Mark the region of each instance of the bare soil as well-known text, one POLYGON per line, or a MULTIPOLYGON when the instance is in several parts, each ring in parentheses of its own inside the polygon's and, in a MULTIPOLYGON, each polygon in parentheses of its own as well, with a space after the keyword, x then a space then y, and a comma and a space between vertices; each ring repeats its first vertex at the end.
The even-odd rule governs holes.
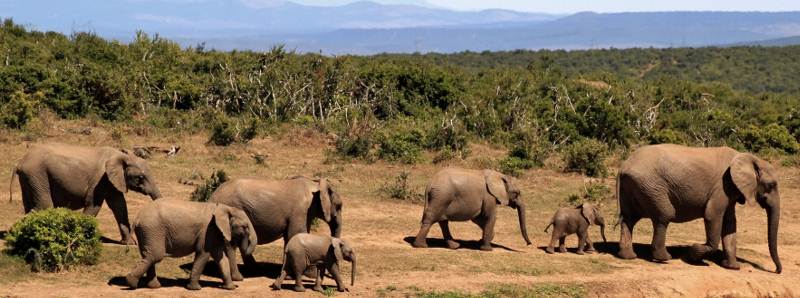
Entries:
MULTIPOLYGON (((61 142, 74 144, 119 146, 176 144, 181 146, 180 154, 172 159, 159 154, 149 161, 165 197, 187 199, 195 187, 178 183, 181 178, 188 179, 196 172, 207 177, 213 169, 223 169, 232 176, 259 176, 279 178, 301 175, 330 177, 345 200, 343 237, 353 242, 359 258, 359 272, 355 286, 341 296, 407 296, 447 292, 479 294, 484 291, 505 287, 531 289, 577 289, 576 295, 636 297, 652 296, 773 297, 792 297, 800 294, 800 240, 796 236, 800 230, 800 169, 781 167, 778 161, 774 162, 783 177, 780 183, 783 196, 779 248, 784 268, 783 274, 775 274, 767 249, 765 212, 755 205, 737 206, 740 271, 721 269, 716 258, 697 265, 681 261, 687 245, 704 241, 702 221, 670 225, 667 242, 674 259, 664 264, 648 261, 651 224, 644 220, 637 226, 634 236, 639 259, 623 260, 615 258, 619 230, 608 226, 608 243, 600 243, 599 229, 593 227, 591 238, 597 242, 598 253, 582 256, 571 252, 549 256, 543 249, 550 237, 542 231, 555 209, 568 204, 567 195, 579 192, 591 180, 578 175, 560 173, 556 165, 526 172, 519 180, 528 206, 528 230, 534 245, 525 246, 519 231, 515 211, 504 207, 496 225, 495 249, 491 253, 477 250, 480 231, 473 223, 451 223, 454 237, 462 240, 462 248, 455 250, 444 249, 438 226, 431 229, 428 249, 413 249, 408 240, 416 234, 423 206, 415 203, 391 199, 377 190, 406 170, 410 174, 410 185, 420 195, 428 178, 445 164, 433 165, 429 162, 411 166, 378 162, 370 164, 358 161, 327 161, 330 138, 312 131, 289 129, 280 134, 225 148, 206 146, 206 136, 174 134, 168 131, 152 131, 146 136, 137 136, 133 129, 123 128, 123 138, 112 139, 111 126, 85 121, 59 121, 38 122, 30 132, 0 131, 0 193, 7 193, 11 170, 30 142, 61 142), (255 164, 252 153, 268 154, 265 164, 255 164), (74 133, 84 126, 94 126, 91 136, 74 133)), ((137 248, 105 242, 100 264, 59 273, 31 273, 23 262, 7 256, 0 256, 0 296, 40 297, 45 296, 261 296, 296 297, 321 295, 314 292, 273 291, 268 287, 279 272, 281 242, 258 247, 255 254, 260 266, 254 270, 245 270, 246 279, 233 291, 222 290, 213 263, 209 263, 201 292, 185 290, 191 257, 165 260, 156 267, 164 287, 157 289, 128 290, 123 278, 139 258, 137 248)), ((11 186, 14 201, 0 200, 0 231, 5 231, 24 215, 18 184, 15 180, 11 186)), ((461 167, 479 168, 491 165, 504 154, 503 150, 474 143, 472 155, 465 160, 448 162, 461 167)), ((98 217, 104 237, 115 240, 120 239, 111 211, 104 207, 98 217)), ((127 199, 131 219, 150 199, 140 194, 128 193, 127 199)), ((616 223, 617 203, 610 198, 602 207, 608 222, 616 223)), ((530 292, 526 295, 566 295, 556 292, 530 292)), ((576 247, 575 236, 568 238, 568 247, 576 247)), ((328 233, 327 228, 321 224, 315 232, 328 233)), ((613 187, 613 178, 599 181, 613 187)), ((328 278, 325 285, 333 287, 333 280, 328 278)))

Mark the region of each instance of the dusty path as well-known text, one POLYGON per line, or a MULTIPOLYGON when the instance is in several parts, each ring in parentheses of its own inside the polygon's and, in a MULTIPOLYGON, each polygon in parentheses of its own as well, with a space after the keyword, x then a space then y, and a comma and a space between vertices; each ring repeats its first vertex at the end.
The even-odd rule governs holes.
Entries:
MULTIPOLYGON (((359 274, 354 288, 340 296, 404 296, 433 291, 453 291, 475 293, 498 287, 552 285, 579 289, 588 296, 690 296, 736 297, 800 295, 800 240, 794 237, 800 230, 800 208, 797 203, 800 195, 799 170, 795 168, 781 168, 783 204, 779 247, 784 268, 784 274, 774 274, 766 243, 766 220, 763 210, 755 206, 739 206, 737 211, 739 226, 739 256, 743 261, 741 271, 724 270, 712 261, 705 266, 690 265, 677 258, 663 265, 640 259, 625 261, 612 256, 617 243, 597 244, 600 253, 584 256, 572 253, 548 255, 540 248, 550 236, 541 231, 555 208, 564 205, 566 195, 579 191, 586 181, 583 177, 563 174, 552 170, 538 170, 527 173, 520 181, 529 207, 528 217, 529 232, 534 245, 526 247, 519 233, 514 210, 503 208, 497 224, 494 252, 484 252, 467 247, 455 251, 442 248, 412 249, 406 239, 417 232, 422 206, 383 198, 376 190, 403 171, 411 172, 411 185, 420 193, 427 179, 439 166, 430 165, 404 166, 385 164, 340 163, 324 164, 325 150, 308 144, 325 143, 322 137, 309 134, 305 139, 261 139, 247 146, 224 149, 206 147, 202 136, 174 138, 183 142, 181 155, 173 159, 157 157, 150 162, 166 197, 187 198, 194 187, 178 184, 178 178, 187 177, 195 170, 208 174, 211 168, 223 168, 233 176, 255 175, 281 177, 302 174, 332 177, 338 190, 345 196, 343 236, 354 243, 359 257, 359 274), (266 166, 254 164, 248 155, 255 151, 270 153, 266 166)), ((320 296, 312 291, 300 294, 287 290, 275 292, 268 287, 277 273, 281 244, 274 243, 257 248, 256 256, 260 263, 258 272, 245 273, 249 277, 234 291, 218 290, 219 278, 204 276, 204 290, 194 292, 183 289, 188 274, 180 266, 191 262, 191 258, 164 261, 157 267, 164 288, 127 291, 122 278, 138 259, 138 251, 107 243, 100 263, 96 266, 55 274, 32 274, 11 263, 0 263, 0 296, 40 297, 45 296, 93 297, 98 296, 176 296, 272 296, 285 297, 320 296)), ((702 223, 671 224, 667 240, 674 257, 678 258, 683 246, 704 241, 702 223)), ((24 152, 25 144, 16 138, 8 138, 0 144, 0 154, 10 157, 0 162, 0 193, 8 194, 9 169, 24 152)), ((0 231, 6 231, 11 224, 23 216, 17 182, 12 187, 15 199, 11 204, 0 198, 0 231)), ((468 167, 479 167, 484 159, 498 156, 503 152, 476 144, 472 158, 456 164, 468 167)), ((64 142, 91 144, 112 142, 99 132, 94 136, 58 135, 44 138, 64 142)), ((456 239, 473 240, 480 238, 479 229, 471 223, 452 223, 451 228, 456 239)), ((641 255, 646 255, 651 234, 649 222, 643 221, 637 227, 634 237, 641 255)), ((104 207, 99 216, 101 229, 107 238, 119 239, 110 210, 104 207)), ((150 199, 131 192, 128 202, 132 217, 150 199)), ((612 200, 603 207, 607 218, 614 218, 617 206, 612 200)), ((618 240, 618 230, 608 227, 609 242, 618 240)), ((428 237, 435 239, 442 238, 436 226, 428 237)), ((575 247, 576 238, 568 238, 568 247, 575 247)), ((601 239, 594 227, 592 238, 601 239)), ((327 232, 325 225, 318 227, 318 232, 327 232)), ((326 278, 326 285, 332 285, 332 280, 326 278)), ((133 138, 128 142, 144 141, 133 138)))

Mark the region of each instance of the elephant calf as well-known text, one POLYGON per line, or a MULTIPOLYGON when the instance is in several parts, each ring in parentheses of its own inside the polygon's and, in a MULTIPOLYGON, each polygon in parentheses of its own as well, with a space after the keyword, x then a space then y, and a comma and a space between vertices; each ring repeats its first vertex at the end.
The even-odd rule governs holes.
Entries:
POLYGON ((247 254, 252 254, 257 242, 256 234, 248 217, 242 210, 222 204, 193 202, 178 200, 161 200, 150 203, 142 209, 134 226, 134 230, 142 259, 127 276, 127 282, 131 288, 136 288, 142 275, 146 273, 147 287, 158 288, 160 284, 156 277, 155 264, 167 257, 184 257, 194 252, 195 256, 188 289, 200 290, 199 278, 209 258, 213 257, 215 262, 219 265, 225 289, 234 289, 227 257, 234 253, 234 247, 238 247, 247 254))
POLYGON ((322 281, 326 269, 329 271, 335 280, 339 291, 342 292, 347 290, 341 279, 339 271, 339 263, 344 260, 352 262, 351 279, 351 287, 354 283, 356 272, 356 258, 353 250, 349 243, 339 238, 305 233, 300 233, 292 237, 286 245, 284 252, 284 259, 280 275, 272 285, 273 289, 280 290, 283 281, 287 274, 291 273, 296 282, 294 290, 300 292, 306 291, 301 281, 303 274, 309 267, 314 266, 318 270, 316 276, 316 282, 313 290, 323 292, 322 281))
POLYGON ((568 207, 559 209, 554 215, 549 224, 544 231, 546 232, 553 225, 552 238, 545 252, 552 254, 554 251, 554 247, 557 240, 559 241, 559 252, 566 252, 565 243, 566 236, 577 233, 578 234, 579 242, 577 253, 582 254, 589 252, 595 251, 593 244, 588 235, 588 227, 593 223, 600 226, 603 240, 606 243, 606 238, 604 233, 605 225, 604 219, 596 206, 589 203, 585 203, 577 207, 568 207))

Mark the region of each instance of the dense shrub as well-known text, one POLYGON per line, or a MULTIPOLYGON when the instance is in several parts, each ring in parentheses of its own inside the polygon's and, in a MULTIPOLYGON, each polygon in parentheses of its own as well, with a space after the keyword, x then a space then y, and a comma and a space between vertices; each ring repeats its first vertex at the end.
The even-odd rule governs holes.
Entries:
POLYGON ((794 136, 792 136, 787 128, 774 123, 763 127, 759 127, 752 125, 745 128, 740 131, 741 139, 744 146, 749 150, 756 152, 762 151, 766 149, 771 149, 780 150, 786 153, 792 154, 796 153, 800 150, 800 146, 794 136))
POLYGON ((578 206, 584 203, 598 204, 604 201, 609 199, 613 199, 614 194, 609 186, 605 184, 601 183, 594 182, 586 185, 580 194, 571 194, 568 198, 568 202, 573 206, 578 206))
POLYGON ((410 173, 406 171, 402 171, 398 176, 385 182, 383 186, 379 188, 379 192, 392 199, 414 202, 422 202, 425 196, 417 192, 412 188, 409 182, 409 177, 410 173))
POLYGON ((91 265, 96 263, 101 250, 100 237, 96 218, 63 208, 52 208, 30 213, 12 226, 5 238, 9 253, 26 258, 32 265, 34 271, 42 270, 52 272, 64 270, 77 265, 91 265))
POLYGON ((202 184, 197 186, 195 190, 191 194, 190 198, 192 201, 205 202, 209 200, 211 196, 218 187, 224 183, 229 180, 227 174, 222 170, 218 170, 213 172, 211 176, 202 184))
POLYGON ((608 171, 605 165, 605 159, 608 154, 608 146, 602 142, 592 139, 583 139, 567 146, 563 151, 563 157, 566 164, 565 169, 566 172, 575 172, 584 174, 591 177, 605 177, 608 171))
POLYGON ((422 158, 422 154, 425 137, 423 133, 418 130, 413 130, 405 132, 390 132, 380 137, 379 142, 380 146, 378 150, 378 156, 383 159, 409 164, 413 164, 419 162, 422 158))
POLYGON ((0 121, 4 127, 18 129, 24 127, 34 116, 36 106, 43 96, 42 92, 38 92, 32 95, 27 94, 22 91, 17 91, 12 94, 8 102, 0 105, 0 121))
POLYGON ((228 146, 232 144, 236 141, 236 132, 235 128, 233 124, 230 120, 223 116, 221 117, 216 117, 211 124, 211 134, 209 139, 209 143, 219 146, 228 146))
POLYGON ((660 129, 654 131, 649 135, 647 139, 650 144, 687 144, 685 137, 678 132, 670 129, 660 129))

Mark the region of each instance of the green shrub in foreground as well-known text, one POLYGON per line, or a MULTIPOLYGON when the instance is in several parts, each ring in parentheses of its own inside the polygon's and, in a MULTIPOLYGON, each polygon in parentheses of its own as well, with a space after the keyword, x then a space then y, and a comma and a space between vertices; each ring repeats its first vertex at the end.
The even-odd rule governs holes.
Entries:
POLYGON ((605 177, 608 172, 604 162, 608 154, 608 147, 605 143, 592 139, 583 139, 565 147, 563 152, 564 160, 566 164, 565 171, 580 173, 593 177, 605 177))
POLYGON ((63 208, 52 208, 41 211, 32 212, 13 225, 5 238, 9 254, 23 257, 31 264, 34 271, 42 271, 55 272, 67 269, 75 265, 92 265, 96 263, 101 250, 100 237, 96 218, 63 208))

